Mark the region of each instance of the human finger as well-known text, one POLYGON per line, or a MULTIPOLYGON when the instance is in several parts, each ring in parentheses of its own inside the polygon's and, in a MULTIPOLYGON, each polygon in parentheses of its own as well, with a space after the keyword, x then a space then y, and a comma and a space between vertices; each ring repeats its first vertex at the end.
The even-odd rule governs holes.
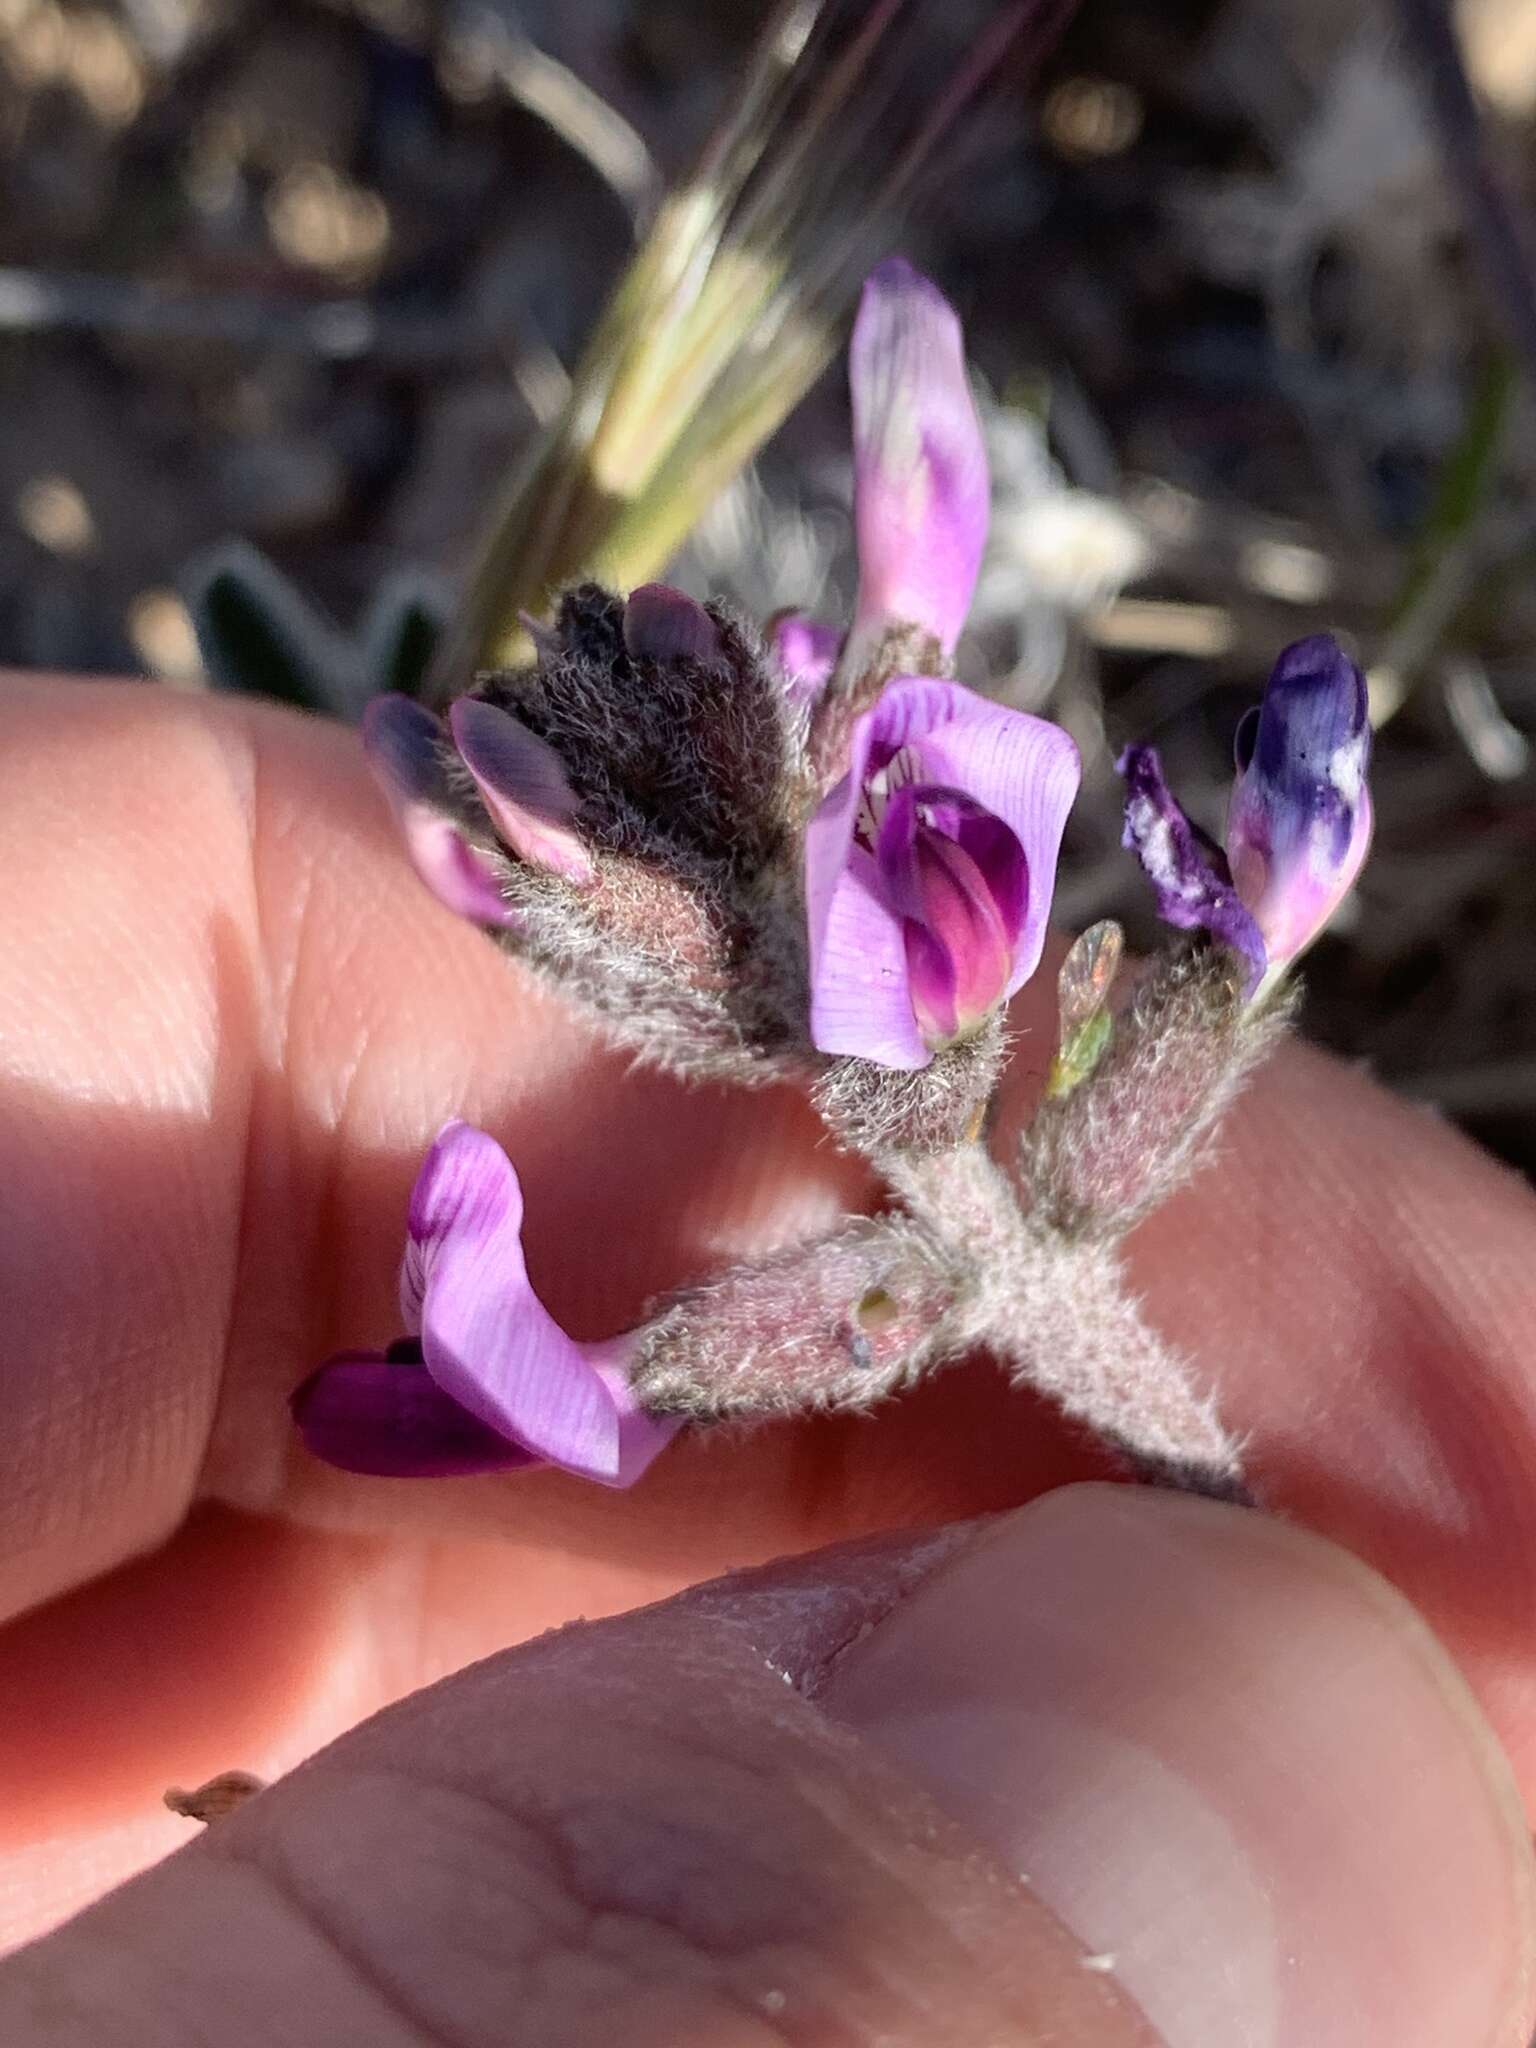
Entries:
POLYGON ((1050 2038, 1077 2048, 1331 2047, 1382 2037, 1406 2048, 1518 2048, 1532 2022, 1532 1860, 1509 1772, 1449 1661, 1401 1599, 1329 1545, 1236 1509, 1092 1487, 1056 1494, 1000 1524, 815 1557, 714 1585, 617 1622, 573 1628, 463 1674, 370 1722, 173 1859, 0 1968, 2 2031, 25 2048, 273 2039, 441 2048, 498 2041, 668 2043, 839 2040, 907 2045, 1050 2038))

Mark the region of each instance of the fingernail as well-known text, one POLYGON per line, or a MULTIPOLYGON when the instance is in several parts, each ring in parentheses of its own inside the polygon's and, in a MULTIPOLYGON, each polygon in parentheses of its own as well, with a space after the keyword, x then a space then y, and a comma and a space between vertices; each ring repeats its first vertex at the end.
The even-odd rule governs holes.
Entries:
POLYGON ((832 1666, 820 1704, 924 1780, 939 1801, 990 1841, 1136 2002, 1172 2048, 1526 2048, 1533 2022, 1533 1866, 1525 1820, 1508 1765, 1457 1670, 1406 1601, 1364 1567, 1325 1541, 1245 1510, 1149 1490, 1084 1485, 1046 1496, 954 1552, 832 1666))

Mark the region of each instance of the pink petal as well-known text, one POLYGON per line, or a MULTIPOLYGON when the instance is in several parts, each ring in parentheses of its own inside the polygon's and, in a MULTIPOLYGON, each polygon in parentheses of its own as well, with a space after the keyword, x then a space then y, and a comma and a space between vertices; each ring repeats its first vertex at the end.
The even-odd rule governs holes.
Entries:
POLYGON ((908 919, 903 925, 910 1003, 925 1043, 936 1050, 960 1037, 962 1028, 955 957, 927 927, 908 919))
POLYGON ((583 1347, 590 1365, 610 1393, 619 1422, 619 1453, 617 1475, 613 1483, 619 1487, 627 1487, 639 1479, 661 1450, 665 1449, 683 1425, 683 1416, 651 1416, 641 1409, 633 1396, 627 1364, 635 1342, 633 1335, 625 1335, 606 1344, 591 1344, 583 1347))
POLYGON ((912 1004, 926 1041, 936 1046, 977 1027, 1000 1003, 1007 984, 1020 915, 1028 897, 1022 853, 1008 828, 964 799, 935 795, 927 785, 906 785, 890 798, 875 851, 888 902, 902 914, 912 1004), (987 869, 961 841, 962 829, 986 858, 987 869), (945 818, 956 836, 932 825, 932 818, 945 818), (987 871, 996 872, 1002 887, 995 893, 987 871))
POLYGON ((937 826, 974 865, 978 879, 984 885, 1004 931, 1010 959, 1010 971, 1028 910, 1029 894, 1028 864, 1020 841, 1009 826, 981 805, 968 802, 953 805, 930 796, 927 809, 937 826))
POLYGON ((871 752, 877 741, 887 741, 886 691, 873 710, 855 721, 851 730, 849 770, 814 813, 806 831, 805 872, 811 983, 811 1041, 825 1053, 864 1057, 905 1071, 920 1068, 932 1059, 912 1009, 900 917, 886 904, 874 858, 855 843, 854 831, 871 752))
POLYGON ((924 1038, 914 1010, 902 921, 885 903, 874 858, 856 844, 825 895, 823 919, 811 946, 811 1040, 818 1049, 829 1054, 861 1057, 898 1070, 913 1071, 930 1063, 934 1051, 924 1038))
POLYGON ((472 922, 507 929, 518 926, 519 915, 502 897, 488 862, 447 819, 423 806, 410 806, 399 813, 399 823, 410 858, 420 878, 447 909, 472 922))
POLYGON ((960 322, 936 286, 897 257, 880 265, 866 282, 849 352, 855 467, 855 508, 860 576, 854 635, 859 648, 870 647, 891 624, 915 625, 933 634, 947 654, 954 649, 971 603, 989 521, 989 485, 984 441, 967 378, 960 322))
POLYGON ((523 861, 583 887, 595 876, 594 859, 571 822, 580 806, 558 753, 507 711, 477 698, 459 698, 449 712, 454 741, 501 836, 523 861))
POLYGON ((408 853, 421 880, 449 910, 475 923, 505 928, 517 925, 518 915, 503 899, 490 859, 469 843, 449 813, 451 802, 438 749, 445 736, 440 721, 412 699, 389 693, 370 702, 361 727, 367 761, 395 816, 408 853))
POLYGON ((517 1176, 502 1150, 489 1135, 462 1123, 445 1126, 423 1164, 410 1203, 409 1239, 401 1276, 401 1302, 408 1326, 419 1329, 426 1366, 440 1387, 471 1414, 548 1462, 610 1485, 627 1484, 626 1420, 599 1365, 610 1362, 607 1347, 584 1347, 568 1336, 547 1312, 530 1285, 520 1239, 522 1200, 517 1176))
POLYGON ((957 685, 936 685, 922 678, 922 702, 931 707, 935 688, 951 691, 949 718, 932 726, 915 744, 926 778, 962 791, 1007 826, 1023 852, 1028 888, 1006 992, 1010 997, 1031 977, 1039 963, 1047 931, 1062 837, 1082 777, 1078 750, 1067 732, 1050 722, 994 704, 957 685))
POLYGON ((527 1450, 484 1425, 444 1394, 421 1362, 392 1360, 376 1353, 340 1353, 321 1366, 293 1394, 290 1405, 304 1442, 314 1455, 343 1470, 382 1476, 433 1477, 515 1469, 537 1462, 527 1450))

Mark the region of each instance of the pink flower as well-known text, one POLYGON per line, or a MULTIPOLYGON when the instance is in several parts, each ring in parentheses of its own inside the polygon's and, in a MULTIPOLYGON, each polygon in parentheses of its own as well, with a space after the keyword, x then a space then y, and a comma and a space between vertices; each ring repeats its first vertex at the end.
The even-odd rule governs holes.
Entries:
POLYGON ((400 1278, 400 1306, 409 1336, 381 1353, 345 1352, 324 1363, 292 1396, 295 1419, 312 1453, 347 1470, 402 1476, 427 1476, 548 1464, 615 1487, 633 1483, 676 1432, 678 1419, 647 1417, 630 1393, 625 1367, 632 1339, 579 1344, 552 1319, 529 1283, 520 1238, 522 1195, 516 1172, 490 1135, 457 1121, 444 1127, 423 1163, 410 1202, 407 1243, 400 1278))
MULTIPOLYGON (((990 489, 985 443, 969 386, 959 320, 936 286, 900 257, 878 265, 865 283, 850 347, 849 374, 852 405, 859 588, 848 661, 854 670, 875 654, 889 631, 906 627, 930 636, 945 657, 953 653, 971 603, 987 535, 990 489)), ((769 640, 794 695, 812 702, 836 667, 844 639, 839 628, 792 611, 773 623, 769 640)))
POLYGON ((988 528, 990 493, 985 446, 968 381, 959 319, 934 285, 899 257, 878 265, 865 284, 849 350, 855 473, 855 512, 860 578, 853 632, 856 647, 872 649, 890 626, 916 626, 931 634, 946 656, 953 651, 970 606, 988 528))
POLYGON ((851 729, 849 770, 818 808, 806 834, 806 891, 810 938, 812 1040, 819 1049, 909 1070, 927 1065, 937 1049, 978 1029, 1035 971, 1043 947, 1062 832, 1081 777, 1077 749, 1061 728, 980 698, 956 683, 921 677, 898 677, 851 729))

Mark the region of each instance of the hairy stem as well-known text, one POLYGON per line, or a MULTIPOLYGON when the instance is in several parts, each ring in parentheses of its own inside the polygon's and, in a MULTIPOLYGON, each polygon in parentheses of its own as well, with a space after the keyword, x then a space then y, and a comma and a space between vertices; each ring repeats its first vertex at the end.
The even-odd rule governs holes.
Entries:
POLYGON ((1197 1386, 1190 1365, 1150 1327, 1127 1289, 1118 1253, 1112 1242, 1068 1237, 1040 1217, 1022 1215, 1006 1176, 978 1144, 948 1154, 883 1161, 898 1193, 952 1261, 969 1265, 971 1277, 953 1316, 954 1340, 993 1352, 1017 1383, 1034 1387, 1119 1450, 1145 1476, 1225 1498, 1245 1498, 1238 1445, 1219 1421, 1212 1397, 1197 1386))
POLYGON ((642 1332, 630 1376, 636 1395, 652 1413, 682 1413, 700 1421, 867 1408, 964 1348, 953 1332, 960 1281, 929 1235, 902 1217, 856 1222, 823 1241, 727 1271, 711 1281, 673 1297, 642 1332))
POLYGON ((1020 1169, 1024 1195, 1038 1224, 1068 1238, 1116 1241, 1187 1179, 1199 1162, 1203 1145, 1258 1063, 1272 1050, 1287 1027, 1292 1002, 1283 994, 1262 1005, 1245 1005, 1229 956, 1218 949, 1190 949, 1164 957, 1153 965, 1117 1026, 1111 1048, 1091 1076, 1064 1098, 1043 1102, 1021 1146, 1020 1169))

